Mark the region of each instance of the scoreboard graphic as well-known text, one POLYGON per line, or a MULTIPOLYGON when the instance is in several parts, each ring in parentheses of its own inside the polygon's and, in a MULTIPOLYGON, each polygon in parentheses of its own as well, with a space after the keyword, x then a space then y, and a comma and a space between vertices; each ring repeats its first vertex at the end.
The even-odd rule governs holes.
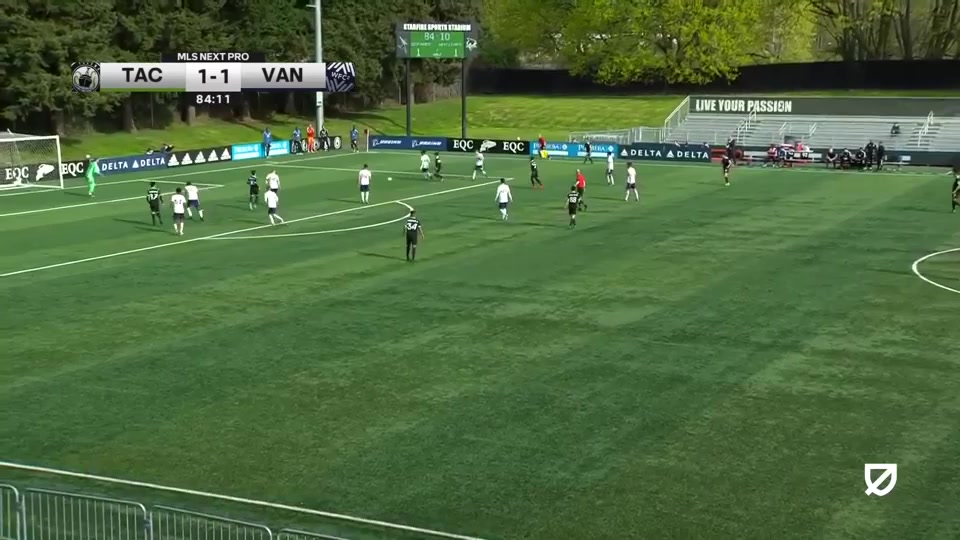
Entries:
POLYGON ((163 56, 161 62, 113 63, 79 62, 73 64, 72 77, 73 89, 78 92, 185 92, 190 94, 222 96, 244 92, 300 91, 323 92, 350 92, 356 88, 356 72, 352 63, 340 62, 323 63, 283 62, 266 62, 263 53, 202 52, 198 53, 175 53, 163 56))
POLYGON ((405 23, 397 26, 396 33, 396 43, 397 57, 404 59, 463 59, 468 58, 477 52, 477 37, 473 24, 413 23, 405 23))

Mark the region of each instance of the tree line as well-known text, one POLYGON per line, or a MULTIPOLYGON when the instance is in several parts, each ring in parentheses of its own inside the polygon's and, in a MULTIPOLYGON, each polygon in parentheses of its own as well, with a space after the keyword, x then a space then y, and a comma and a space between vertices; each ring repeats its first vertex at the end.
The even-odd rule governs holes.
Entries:
MULTIPOLYGON (((475 63, 514 68, 536 64, 563 67, 606 84, 651 81, 691 84, 736 78, 738 67, 758 63, 935 58, 960 58, 960 0, 322 0, 324 60, 353 62, 357 69, 358 92, 332 96, 326 101, 333 110, 369 108, 401 94, 403 66, 395 57, 393 27, 401 21, 473 21, 481 27, 480 54, 475 63)), ((177 94, 75 94, 70 85, 70 63, 81 60, 108 62, 159 61, 162 53, 189 51, 242 51, 267 53, 269 61, 311 62, 314 58, 314 16, 307 0, 0 0, 0 127, 26 132, 65 133, 93 128, 133 130, 144 124, 157 128, 177 118, 190 122, 198 113, 248 117, 259 112, 310 110, 312 102, 296 95, 248 95, 228 108, 198 109, 177 94)), ((449 61, 414 61, 413 77, 419 88, 455 84, 460 65, 449 61)))
POLYGON ((871 60, 960 59, 960 0, 634 0, 630 1, 526 0, 485 0, 486 22, 500 40, 545 63, 566 66, 576 73, 591 76, 603 83, 615 84, 642 81, 695 84, 735 78, 739 66, 761 63, 782 63, 838 60, 849 62, 871 60))

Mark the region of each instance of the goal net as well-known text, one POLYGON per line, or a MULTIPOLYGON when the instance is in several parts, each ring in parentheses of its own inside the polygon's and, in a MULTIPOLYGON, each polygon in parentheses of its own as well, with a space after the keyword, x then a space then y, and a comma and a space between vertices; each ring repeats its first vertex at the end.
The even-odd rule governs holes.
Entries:
POLYGON ((60 141, 58 136, 36 136, 14 133, 8 130, 0 133, 0 190, 24 188, 64 188, 60 141))

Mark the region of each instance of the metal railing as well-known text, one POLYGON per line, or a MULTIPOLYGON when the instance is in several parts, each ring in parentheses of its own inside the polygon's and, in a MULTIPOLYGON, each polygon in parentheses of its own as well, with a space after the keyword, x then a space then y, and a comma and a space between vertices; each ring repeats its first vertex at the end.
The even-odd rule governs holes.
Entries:
POLYGON ((923 142, 924 137, 928 134, 931 125, 935 114, 931 111, 928 115, 924 123, 921 127, 918 134, 917 143, 917 147, 921 147, 923 142))
POLYGON ((277 533, 277 540, 348 540, 340 537, 313 533, 291 529, 283 529, 277 533))
POLYGON ((23 509, 22 500, 19 492, 15 487, 8 485, 0 485, 0 540, 16 540, 23 537, 22 531, 23 525, 23 509))
POLYGON ((130 501, 68 493, 48 490, 32 489, 25 491, 21 500, 24 522, 21 540, 95 539, 100 540, 150 540, 150 516, 144 505, 130 501))
POLYGON ((671 113, 664 122, 663 131, 663 141, 670 137, 673 130, 680 126, 686 119, 690 111, 690 98, 688 95, 671 113))
POLYGON ((790 130, 790 128, 791 124, 788 122, 784 122, 781 126, 778 131, 778 138, 781 143, 784 139, 785 134, 790 130))
POLYGON ((662 142, 663 138, 663 129, 660 128, 642 126, 633 128, 591 132, 571 132, 568 137, 568 142, 597 142, 614 143, 625 145, 643 142, 662 142))
POLYGON ((757 111, 751 111, 743 121, 741 121, 736 130, 736 138, 738 141, 742 141, 746 133, 753 125, 757 118, 757 111))
POLYGON ((273 540, 274 536, 270 528, 266 526, 177 508, 162 506, 153 507, 153 524, 154 540, 273 540))
POLYGON ((140 502, 68 492, 40 489, 19 490, 12 485, 0 484, 0 540, 350 540, 390 538, 445 538, 451 540, 481 540, 478 538, 346 516, 338 516, 364 522, 366 526, 350 530, 350 539, 341 535, 345 523, 328 522, 318 526, 329 531, 336 531, 337 536, 291 528, 280 528, 276 533, 267 525, 173 507, 156 505, 149 509, 140 502))

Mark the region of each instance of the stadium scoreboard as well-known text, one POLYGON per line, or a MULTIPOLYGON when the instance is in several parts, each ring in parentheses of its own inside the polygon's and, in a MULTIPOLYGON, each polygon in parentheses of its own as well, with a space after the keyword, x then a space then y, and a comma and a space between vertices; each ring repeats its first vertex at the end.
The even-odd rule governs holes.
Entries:
MULTIPOLYGON (((267 62, 263 53, 227 52, 166 53, 159 62, 113 63, 74 63, 73 68, 73 89, 79 92, 182 92, 198 96, 227 96, 244 92, 301 91, 324 92, 348 92, 354 90, 356 85, 355 69, 352 63, 267 62)), ((230 102, 227 98, 218 102, 230 102)))
POLYGON ((473 24, 427 23, 405 23, 397 26, 396 35, 397 56, 401 58, 420 59, 465 59, 477 51, 477 41, 473 24))

